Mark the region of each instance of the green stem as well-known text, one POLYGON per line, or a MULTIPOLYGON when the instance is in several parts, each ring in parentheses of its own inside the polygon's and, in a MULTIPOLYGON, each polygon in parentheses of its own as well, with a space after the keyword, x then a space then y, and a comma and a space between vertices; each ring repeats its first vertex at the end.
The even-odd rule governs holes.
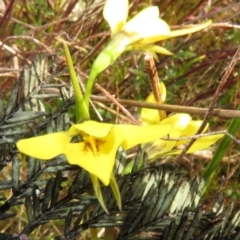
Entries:
POLYGON ((98 74, 94 69, 93 67, 92 69, 89 76, 86 87, 85 95, 84 96, 84 100, 87 107, 89 110, 89 103, 92 90, 93 85, 96 78, 98 74))
POLYGON ((90 119, 89 111, 86 103, 85 102, 80 88, 76 74, 75 69, 74 70, 72 59, 68 48, 65 42, 63 40, 63 46, 68 68, 70 75, 71 80, 75 93, 75 98, 76 116, 76 122, 78 122, 84 119, 90 119))
POLYGON ((115 62, 118 57, 123 53, 124 49, 119 47, 124 40, 125 42, 126 36, 126 35, 122 33, 118 33, 113 37, 107 45, 99 54, 95 60, 92 66, 90 74, 87 82, 86 89, 84 97, 85 102, 87 107, 89 107, 90 96, 91 94, 93 85, 96 78, 96 77, 110 65, 115 62))
MULTIPOLYGON (((219 145, 212 159, 208 165, 203 175, 203 179, 204 178, 206 182, 205 183, 204 191, 206 190, 212 179, 223 157, 225 156, 228 149, 232 140, 227 136, 224 136, 219 145)), ((232 120, 231 120, 230 124, 227 130, 230 134, 234 136, 239 129, 240 123, 240 119, 234 119, 232 120)), ((240 107, 238 108, 239 110, 240 108, 240 107)))

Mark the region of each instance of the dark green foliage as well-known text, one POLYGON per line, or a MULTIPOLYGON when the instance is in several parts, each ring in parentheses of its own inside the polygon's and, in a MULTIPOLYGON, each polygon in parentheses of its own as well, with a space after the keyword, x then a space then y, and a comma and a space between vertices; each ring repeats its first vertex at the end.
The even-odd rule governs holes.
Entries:
POLYGON ((4 116, 4 112, 3 99, 2 93, 0 90, 0 120, 1 122, 4 116))
POLYGON ((1 233, 0 239, 19 239, 23 236, 27 238, 40 225, 47 225, 50 220, 60 219, 64 224, 62 232, 56 239, 72 239, 88 228, 113 227, 119 227, 120 231, 117 240, 134 239, 163 239, 167 240, 208 239, 240 239, 240 211, 235 211, 234 203, 224 206, 221 199, 217 199, 216 204, 206 210, 199 203, 204 182, 197 177, 190 179, 178 169, 168 165, 148 167, 147 155, 139 147, 133 165, 133 173, 128 175, 120 175, 126 163, 126 153, 121 149, 117 152, 115 171, 122 198, 123 211, 119 211, 115 200, 109 187, 102 187, 103 195, 110 214, 105 213, 94 196, 93 188, 87 172, 79 167, 69 165, 63 155, 59 156, 49 161, 43 161, 27 157, 27 162, 19 158, 15 144, 19 139, 50 132, 66 130, 70 126, 67 109, 74 101, 68 98, 72 95, 65 84, 51 83, 55 76, 60 76, 55 67, 50 71, 47 55, 37 55, 30 68, 25 67, 13 91, 3 112, 3 98, 0 94, 0 162, 1 170, 5 171, 8 164, 12 163, 12 180, 0 180, 1 199, 2 203, 0 207, 0 221, 15 218, 17 213, 13 207, 17 205, 25 205, 27 222, 17 237, 1 233), (45 111, 44 99, 56 97, 56 95, 43 93, 43 88, 58 88, 63 104, 59 109, 55 109, 51 114, 45 111), (7 200, 3 190, 12 189, 12 195, 7 200), (26 171, 26 180, 21 179, 21 171, 26 171), (142 164, 140 161, 142 154, 144 159, 142 164), (53 74, 48 76, 49 71, 53 74), (138 168, 142 165, 142 169, 138 168))
POLYGON ((12 91, 9 99, 8 102, 5 112, 6 116, 7 115, 11 114, 13 110, 17 103, 17 99, 19 90, 20 87, 19 82, 17 82, 14 87, 12 91))

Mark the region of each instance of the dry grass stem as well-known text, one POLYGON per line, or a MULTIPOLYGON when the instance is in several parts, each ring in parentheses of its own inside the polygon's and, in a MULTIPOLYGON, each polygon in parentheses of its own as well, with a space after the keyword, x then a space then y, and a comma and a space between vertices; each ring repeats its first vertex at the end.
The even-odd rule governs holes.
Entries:
POLYGON ((124 107, 116 100, 114 96, 113 96, 98 84, 96 83, 93 85, 100 91, 112 102, 123 111, 126 115, 127 116, 137 125, 141 125, 141 123, 133 117, 133 115, 124 107))
MULTIPOLYGON (((144 55, 144 59, 145 69, 148 75, 151 86, 156 103, 160 104, 164 103, 162 101, 162 93, 159 84, 159 79, 156 67, 154 61, 153 56, 149 53, 145 53, 144 55)), ((158 110, 160 119, 162 119, 166 118, 166 113, 163 111, 158 110)))
MULTIPOLYGON (((220 95, 222 92, 227 81, 235 66, 240 58, 240 46, 239 46, 236 52, 231 61, 227 67, 225 73, 222 78, 216 90, 208 109, 206 113, 201 126, 198 130, 196 134, 201 134, 208 122, 211 116, 213 115, 214 109, 218 100, 220 95)), ((176 158, 176 162, 181 159, 183 155, 185 155, 188 150, 192 145, 196 139, 192 139, 186 146, 182 152, 182 153, 177 156, 176 158)))
MULTIPOLYGON (((192 107, 175 105, 165 104, 147 103, 147 102, 131 100, 117 99, 114 98, 114 101, 116 101, 121 104, 125 106, 132 106, 142 108, 158 109, 170 112, 183 113, 187 113, 201 116, 206 114, 208 110, 209 109, 205 108, 192 107)), ((240 111, 236 110, 218 109, 214 109, 212 116, 216 116, 226 118, 240 118, 240 111)), ((100 96, 92 95, 91 98, 94 101, 104 102, 109 103, 113 103, 113 101, 104 97, 100 96)))

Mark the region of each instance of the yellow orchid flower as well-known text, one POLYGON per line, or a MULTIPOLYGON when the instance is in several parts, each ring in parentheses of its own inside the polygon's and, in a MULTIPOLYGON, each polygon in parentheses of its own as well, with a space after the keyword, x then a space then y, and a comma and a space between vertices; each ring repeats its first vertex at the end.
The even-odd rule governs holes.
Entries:
MULTIPOLYGON (((167 39, 195 32, 203 29, 210 25, 212 21, 209 21, 203 24, 193 26, 193 27, 171 31, 169 25, 163 20, 159 18, 159 10, 157 6, 148 7, 140 12, 134 17, 131 20, 127 21, 128 13, 128 0, 107 0, 103 11, 103 15, 105 19, 108 23, 110 27, 112 37, 117 37, 122 40, 120 47, 123 51, 135 48, 134 45, 138 48, 142 46, 150 44, 167 39)), ((163 54, 171 54, 169 51, 163 48, 159 48, 159 52, 156 44, 156 52, 163 54)))
POLYGON ((170 51, 153 43, 156 42, 179 36, 195 32, 203 29, 207 27, 211 24, 211 20, 204 23, 183 29, 175 30, 171 30, 168 24, 163 20, 159 18, 159 10, 157 6, 148 7, 140 12, 127 22, 129 4, 127 0, 107 0, 104 7, 103 14, 104 18, 108 23, 110 27, 112 37, 110 41, 100 54, 98 56, 94 62, 90 73, 86 88, 85 101, 88 105, 90 94, 94 81, 98 74, 107 68, 111 64, 126 50, 142 50, 151 52, 156 59, 156 53, 168 55, 172 54, 170 51))
MULTIPOLYGON (((198 121, 192 120, 191 115, 183 113, 175 114, 162 120, 159 117, 158 110, 150 109, 145 109, 143 108, 141 112, 141 119, 143 125, 162 124, 169 124, 173 126, 173 130, 168 134, 169 138, 179 138, 184 137, 191 136, 195 135, 202 123, 199 119, 198 121)), ((143 144, 143 148, 148 154, 149 160, 152 161, 158 157, 163 156, 177 154, 181 153, 181 148, 191 140, 170 141, 166 140, 159 139, 151 143, 143 144)), ((212 135, 199 138, 196 140, 187 152, 188 153, 192 153, 206 148, 213 144, 218 140, 224 136, 223 134, 215 134, 217 135, 212 135)), ((161 83, 161 87, 163 94, 165 95, 161 97, 165 100, 166 96, 166 90, 163 83, 161 83)), ((152 93, 148 96, 147 101, 151 102, 155 102, 154 98, 152 93)), ((203 133, 207 131, 208 125, 204 129, 203 133)))
POLYGON ((102 181, 104 185, 109 185, 115 161, 115 157, 118 147, 121 146, 126 150, 138 144, 156 140, 157 139, 167 135, 172 130, 172 126, 167 124, 162 124, 155 126, 116 125, 105 123, 101 123, 90 120, 82 123, 71 126, 69 130, 21 140, 17 142, 17 147, 20 152, 38 159, 47 160, 64 153, 69 163, 74 165, 78 165, 102 181))

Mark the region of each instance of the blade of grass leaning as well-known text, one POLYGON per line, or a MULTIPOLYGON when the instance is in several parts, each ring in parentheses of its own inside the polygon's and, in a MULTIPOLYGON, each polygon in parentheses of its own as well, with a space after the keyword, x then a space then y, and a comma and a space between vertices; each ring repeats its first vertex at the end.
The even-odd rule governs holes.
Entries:
MULTIPOLYGON (((203 193, 206 190, 218 167, 223 157, 225 156, 228 149, 230 145, 231 141, 230 136, 229 138, 226 134, 221 141, 212 159, 209 163, 203 175, 203 177, 205 180, 205 185, 203 193)), ((228 132, 229 133, 234 136, 238 130, 240 125, 240 119, 239 119, 235 118, 237 119, 232 119, 227 130, 228 132)), ((240 108, 239 106, 238 111, 240 108)))
POLYGON ((118 206, 119 210, 122 210, 121 197, 120 191, 119 190, 118 185, 115 178, 114 174, 112 173, 110 181, 110 185, 112 190, 118 206))
POLYGON ((109 213, 107 209, 103 198, 100 184, 98 178, 94 175, 89 173, 94 189, 96 196, 100 204, 103 209, 107 214, 109 213))
POLYGON ((89 112, 86 106, 78 81, 75 70, 73 66, 72 58, 71 57, 68 47, 64 41, 63 42, 64 51, 68 68, 70 75, 71 81, 75 92, 75 96, 76 118, 77 122, 78 122, 84 119, 90 119, 89 112))

